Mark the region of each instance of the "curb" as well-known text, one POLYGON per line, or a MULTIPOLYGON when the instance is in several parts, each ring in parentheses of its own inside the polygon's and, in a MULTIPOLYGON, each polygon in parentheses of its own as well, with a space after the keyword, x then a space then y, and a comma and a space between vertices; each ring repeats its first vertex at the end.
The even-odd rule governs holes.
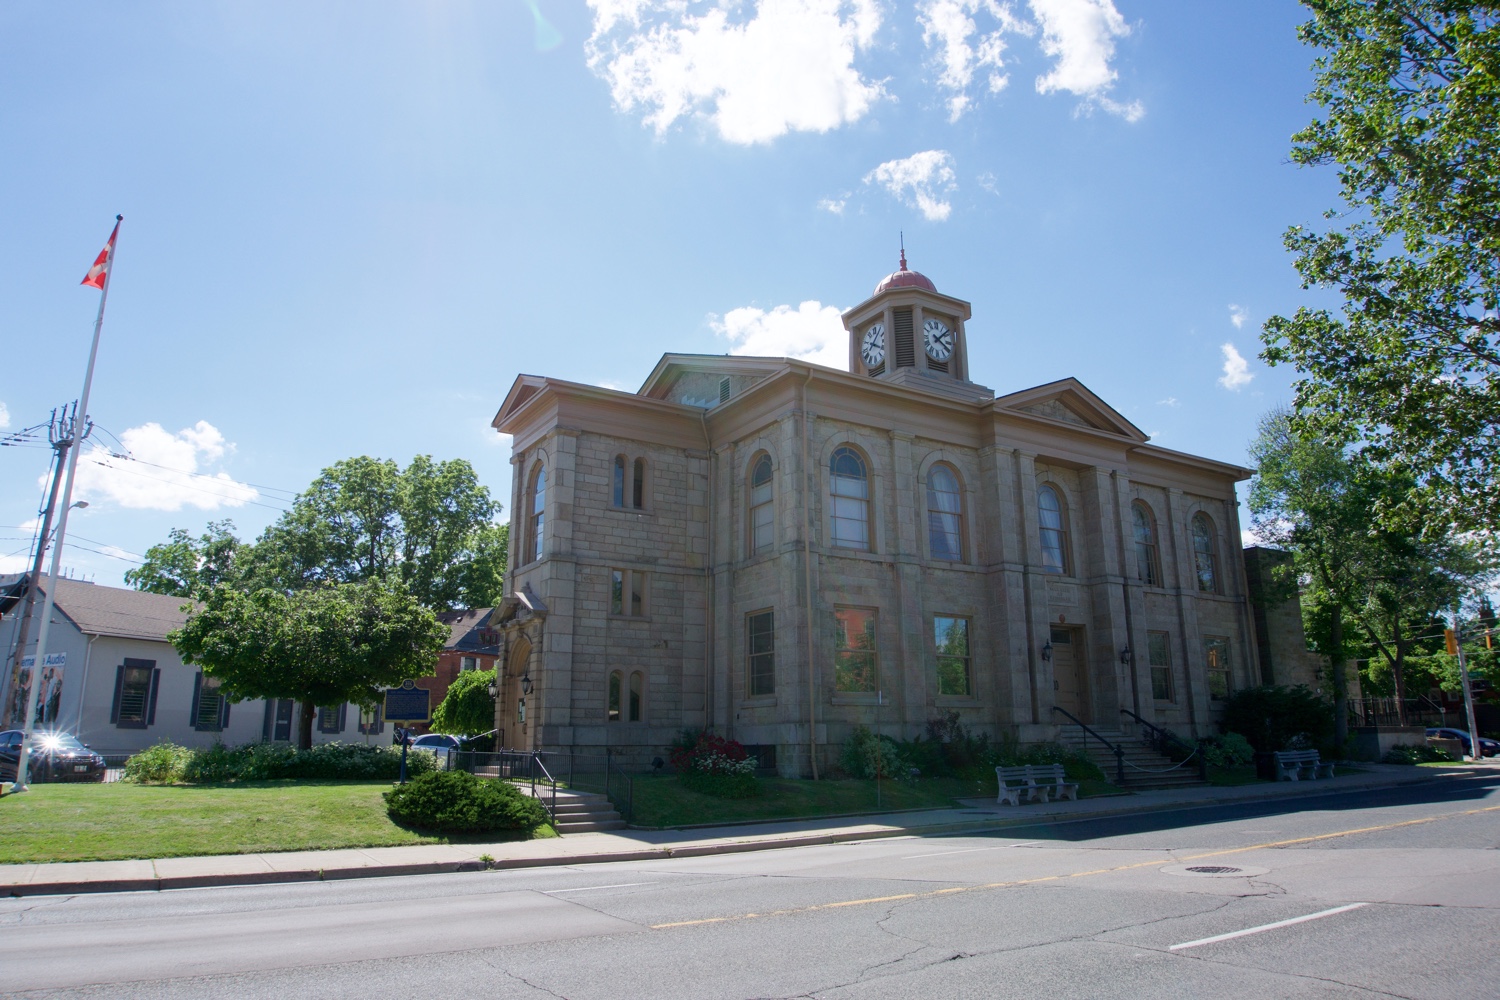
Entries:
MULTIPOLYGON (((0 896, 16 897, 118 892, 161 891, 173 889, 295 883, 415 875, 463 873, 686 858, 816 846, 913 836, 938 836, 1053 823, 1070 823, 1105 818, 1282 799, 1304 798, 1326 793, 1326 787, 1310 782, 1306 792, 1269 791, 1228 800, 1212 798, 1121 806, 1078 815, 1063 813, 1035 813, 1006 816, 993 814, 983 818, 918 827, 818 834, 632 850, 541 858, 515 858, 490 861, 435 862, 287 871, 83 881, 64 881, 0 886, 0 896)), ((1403 776, 1340 791, 1374 791, 1416 784, 1463 772, 1441 772, 1403 776)))

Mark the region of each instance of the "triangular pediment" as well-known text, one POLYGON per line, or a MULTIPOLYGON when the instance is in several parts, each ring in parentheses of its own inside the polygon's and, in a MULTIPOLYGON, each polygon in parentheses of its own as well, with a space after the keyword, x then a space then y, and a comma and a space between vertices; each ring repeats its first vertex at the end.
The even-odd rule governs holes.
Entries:
POLYGON ((530 375, 519 375, 516 379, 492 422, 492 426, 498 427, 502 423, 513 413, 521 407, 546 385, 547 379, 543 377, 530 375))
POLYGON ((678 398, 683 394, 675 391, 684 379, 701 381, 706 377, 714 378, 727 376, 737 379, 738 386, 769 377, 786 366, 786 358, 745 356, 684 354, 669 353, 663 356, 638 391, 638 395, 708 408, 717 403, 717 385, 710 386, 707 395, 701 387, 688 392, 694 398, 678 398))
POLYGON ((1126 437, 1141 442, 1148 441, 1148 436, 1116 410, 1076 379, 1072 377, 996 398, 994 408, 1014 411, 1062 423, 1126 437))

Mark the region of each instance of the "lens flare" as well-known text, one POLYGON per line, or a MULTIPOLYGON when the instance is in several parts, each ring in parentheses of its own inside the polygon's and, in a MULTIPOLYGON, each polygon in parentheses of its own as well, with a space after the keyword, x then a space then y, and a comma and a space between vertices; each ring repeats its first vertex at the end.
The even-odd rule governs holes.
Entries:
POLYGON ((559 31, 547 21, 540 11, 536 0, 524 0, 533 15, 535 27, 535 41, 536 49, 543 52, 553 50, 563 42, 563 37, 559 31))

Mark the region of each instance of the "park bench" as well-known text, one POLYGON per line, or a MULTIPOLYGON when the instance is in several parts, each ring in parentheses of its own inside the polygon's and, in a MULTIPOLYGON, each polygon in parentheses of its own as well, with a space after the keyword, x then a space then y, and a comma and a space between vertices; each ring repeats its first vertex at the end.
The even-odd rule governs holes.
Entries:
POLYGON ((1080 784, 1066 781, 1064 765, 1060 763, 1038 765, 1027 765, 1026 767, 1035 785, 1044 792, 1044 802, 1048 792, 1055 799, 1059 801, 1065 797, 1077 801, 1080 784))
POLYGON ((1000 767, 995 768, 999 790, 997 803, 1021 804, 1021 796, 1025 794, 1027 801, 1047 801, 1046 789, 1038 786, 1034 781, 1030 766, 1000 767))
POLYGON ((1322 762, 1316 750, 1297 750, 1295 751, 1277 751, 1273 754, 1275 761, 1278 780, 1287 780, 1296 781, 1305 778, 1310 780, 1325 776, 1330 778, 1334 776, 1333 762, 1322 762))

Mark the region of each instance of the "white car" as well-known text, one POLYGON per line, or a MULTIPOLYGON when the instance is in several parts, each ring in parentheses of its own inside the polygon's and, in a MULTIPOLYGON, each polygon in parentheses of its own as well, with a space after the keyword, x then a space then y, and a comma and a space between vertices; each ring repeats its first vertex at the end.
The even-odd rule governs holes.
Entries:
POLYGON ((409 745, 409 750, 424 750, 433 753, 441 765, 445 764, 449 755, 460 748, 465 738, 447 734, 428 733, 417 737, 409 745))

